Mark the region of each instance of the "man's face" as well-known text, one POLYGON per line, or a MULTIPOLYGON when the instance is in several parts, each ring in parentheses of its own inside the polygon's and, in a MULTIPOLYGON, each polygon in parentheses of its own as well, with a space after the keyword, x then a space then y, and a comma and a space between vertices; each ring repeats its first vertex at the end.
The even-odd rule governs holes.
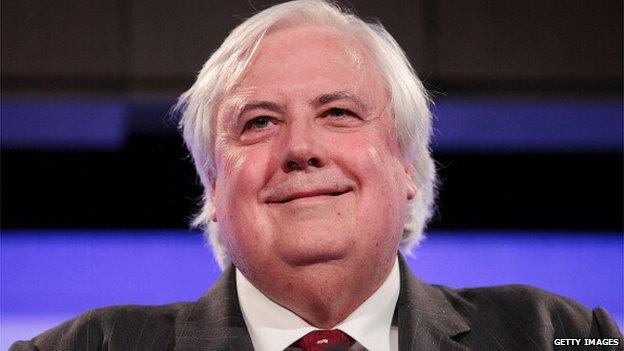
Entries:
POLYGON ((407 200, 415 194, 399 150, 389 98, 381 77, 362 45, 331 28, 295 27, 268 32, 243 79, 229 95, 223 98, 217 117, 215 151, 217 174, 213 193, 216 215, 227 251, 234 264, 251 280, 259 274, 273 274, 287 267, 299 267, 325 263, 347 262, 351 264, 388 266, 393 261, 403 230, 407 200))

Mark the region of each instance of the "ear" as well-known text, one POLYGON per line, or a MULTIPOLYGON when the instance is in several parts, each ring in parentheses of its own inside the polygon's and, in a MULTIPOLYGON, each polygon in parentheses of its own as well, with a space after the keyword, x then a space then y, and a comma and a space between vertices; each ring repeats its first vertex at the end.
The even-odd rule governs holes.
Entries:
POLYGON ((408 200, 412 200, 416 195, 417 190, 413 180, 414 170, 414 166, 411 164, 406 164, 408 165, 404 165, 404 167, 406 178, 407 191, 406 194, 408 200))

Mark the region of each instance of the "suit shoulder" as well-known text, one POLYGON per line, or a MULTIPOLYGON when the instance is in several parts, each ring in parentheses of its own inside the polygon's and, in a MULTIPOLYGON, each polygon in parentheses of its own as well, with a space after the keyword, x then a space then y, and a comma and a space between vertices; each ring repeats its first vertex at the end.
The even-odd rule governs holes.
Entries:
POLYGON ((584 306, 566 297, 551 293, 542 289, 526 285, 504 285, 500 286, 473 288, 453 289, 445 287, 439 287, 456 308, 466 319, 481 322, 487 321, 488 328, 495 326, 504 326, 509 330, 533 330, 537 333, 547 334, 551 337, 621 337, 616 325, 605 310, 599 308, 592 311, 584 306))
POLYGON ((591 319, 591 312, 587 308, 576 302, 570 299, 544 290, 536 287, 518 284, 508 285, 474 288, 467 288, 454 290, 457 295, 466 301, 480 306, 505 307, 510 310, 526 311, 527 307, 531 311, 535 310, 541 312, 554 309, 570 314, 578 315, 587 319, 591 319))
POLYGON ((168 321, 173 321, 181 313, 182 313, 195 303, 190 302, 180 302, 172 304, 150 306, 140 305, 122 305, 99 308, 89 311, 79 316, 79 319, 95 319, 101 321, 107 327, 113 327, 109 324, 115 324, 115 321, 123 320, 127 320, 131 323, 148 319, 168 321))
POLYGON ((169 350, 174 347, 173 332, 176 321, 181 318, 193 308, 194 303, 181 302, 167 305, 155 306, 123 305, 100 308, 88 311, 77 317, 45 332, 29 341, 15 342, 10 351, 25 350, 86 350, 119 349, 154 349, 154 345, 161 345, 155 349, 169 350))

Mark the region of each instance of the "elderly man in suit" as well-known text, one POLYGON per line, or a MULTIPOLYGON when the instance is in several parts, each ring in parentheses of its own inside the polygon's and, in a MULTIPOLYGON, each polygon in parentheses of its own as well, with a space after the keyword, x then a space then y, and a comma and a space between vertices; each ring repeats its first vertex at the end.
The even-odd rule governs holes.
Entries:
POLYGON ((194 223, 204 227, 224 272, 219 282, 200 301, 153 307, 123 306, 95 310, 26 342, 15 343, 13 350, 375 350, 540 350, 552 348, 554 338, 618 338, 620 333, 603 309, 591 311, 567 299, 523 286, 457 290, 424 284, 412 275, 399 252, 408 252, 420 239, 432 205, 435 171, 428 147, 432 124, 426 93, 400 47, 381 25, 367 23, 322 0, 303 0, 277 5, 255 15, 236 28, 203 67, 193 87, 182 96, 177 107, 184 113, 180 124, 205 190, 204 204, 194 223))

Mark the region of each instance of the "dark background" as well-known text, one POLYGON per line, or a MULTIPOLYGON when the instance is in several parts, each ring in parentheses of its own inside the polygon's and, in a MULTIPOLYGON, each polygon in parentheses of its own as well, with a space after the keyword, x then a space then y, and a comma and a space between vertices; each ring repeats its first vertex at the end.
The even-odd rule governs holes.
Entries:
MULTIPOLYGON (((169 109, 178 95, 190 87, 199 68, 233 28, 255 10, 275 2, 263 1, 1 1, 1 73, 2 109, 1 228, 185 228, 202 191, 169 109), (88 143, 28 142, 29 133, 20 134, 21 122, 33 106, 43 112, 51 101, 91 103, 112 102, 123 107, 123 132, 110 147, 88 143)), ((537 143, 526 137, 512 146, 495 143, 478 147, 449 142, 433 144, 441 182, 437 213, 431 226, 436 229, 482 229, 594 231, 622 232, 622 219, 622 1, 500 1, 422 0, 418 1, 351 1, 361 17, 377 16, 404 49, 436 102, 445 107, 465 100, 487 109, 494 103, 529 103, 534 110, 520 114, 515 123, 523 125, 522 116, 541 113, 534 100, 548 105, 579 101, 596 107, 607 105, 621 118, 607 143, 584 141, 583 126, 577 127, 578 143, 573 138, 563 145, 548 143, 548 134, 537 143)), ((584 112, 558 117, 566 127, 580 118, 593 119, 584 112)), ((594 121, 597 128, 609 129, 598 115, 594 121)), ((56 125, 33 124, 44 132, 56 125)), ((437 121, 444 125, 445 116, 441 111, 437 121)), ((541 124, 532 122, 528 128, 539 129, 541 124)), ((436 133, 445 136, 442 126, 436 133)))

